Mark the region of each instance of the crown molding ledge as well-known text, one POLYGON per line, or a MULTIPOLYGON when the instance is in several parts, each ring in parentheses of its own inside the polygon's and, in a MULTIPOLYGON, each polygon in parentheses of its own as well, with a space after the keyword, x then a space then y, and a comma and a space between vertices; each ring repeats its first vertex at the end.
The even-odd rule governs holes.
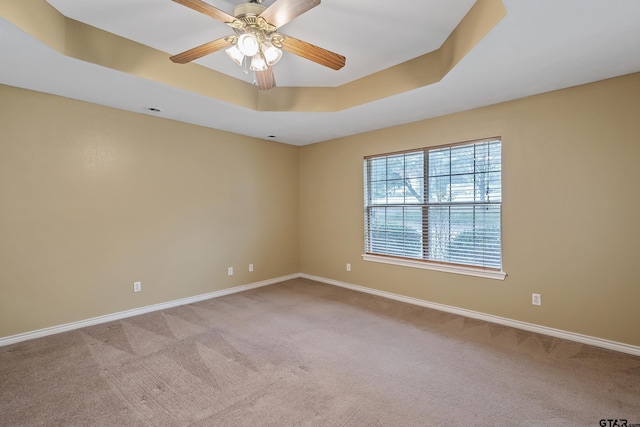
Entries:
POLYGON ((320 87, 279 87, 266 91, 260 91, 253 85, 197 64, 174 64, 169 59, 169 54, 66 17, 44 0, 0 0, 0 18, 6 20, 62 55, 220 101, 251 110, 270 112, 332 112, 341 111, 437 83, 479 43, 507 14, 502 0, 478 0, 440 47, 434 51, 334 88, 320 87))

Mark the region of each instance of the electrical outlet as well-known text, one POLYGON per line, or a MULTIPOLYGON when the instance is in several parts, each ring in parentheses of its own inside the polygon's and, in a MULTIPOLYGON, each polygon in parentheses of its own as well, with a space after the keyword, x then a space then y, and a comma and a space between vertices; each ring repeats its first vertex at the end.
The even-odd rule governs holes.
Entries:
POLYGON ((351 270, 351 265, 352 264, 348 263, 346 265, 346 271, 350 272, 351 270))
POLYGON ((137 281, 138 282, 134 282, 133 289, 134 292, 140 292, 141 290, 141 282, 137 281))
POLYGON ((254 265, 253 264, 249 264, 249 272, 253 272, 254 268, 254 265))
POLYGON ((540 306, 541 304, 541 295, 539 294, 533 293, 532 296, 532 304, 535 305, 540 306))
POLYGON ((228 275, 231 276, 233 275, 233 267, 229 267, 228 270, 228 275))

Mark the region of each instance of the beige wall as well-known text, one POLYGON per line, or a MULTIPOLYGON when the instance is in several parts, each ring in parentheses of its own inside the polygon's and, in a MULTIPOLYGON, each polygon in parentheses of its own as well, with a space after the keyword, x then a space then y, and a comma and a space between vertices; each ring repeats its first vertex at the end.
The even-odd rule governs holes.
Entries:
POLYGON ((0 85, 0 337, 16 334, 277 277, 299 272, 298 223, 298 147, 259 140, 139 114, 135 114, 30 91, 0 85), (142 292, 133 294, 133 281, 142 281, 142 292), (235 266, 235 276, 227 277, 227 266, 235 266), (248 273, 248 263, 255 264, 255 272, 248 273))
POLYGON ((640 73, 624 77, 444 117, 299 148, 231 134, 0 85, 0 337, 301 272, 458 307, 640 346, 640 276, 639 169, 640 153, 640 73), (503 136, 503 225, 505 282, 363 261, 363 194, 362 159, 365 155, 493 136, 503 136), (542 293, 542 307, 533 307, 530 302, 532 292, 542 293), (144 291, 134 295, 131 283, 141 279, 144 291), (233 265, 237 275, 227 277, 227 267, 233 265), (255 273, 247 272, 248 263, 255 263, 255 273), (346 263, 352 263, 352 272, 345 272, 346 263))
POLYGON ((300 157, 301 272, 452 306, 640 346, 640 196, 640 73, 624 77, 407 125, 303 147, 300 157), (490 137, 503 136, 503 264, 508 276, 505 281, 500 281, 363 261, 363 156, 400 150, 490 137), (543 306, 531 306, 532 292, 541 293, 543 306), (352 272, 346 272, 345 263, 352 263, 352 272))

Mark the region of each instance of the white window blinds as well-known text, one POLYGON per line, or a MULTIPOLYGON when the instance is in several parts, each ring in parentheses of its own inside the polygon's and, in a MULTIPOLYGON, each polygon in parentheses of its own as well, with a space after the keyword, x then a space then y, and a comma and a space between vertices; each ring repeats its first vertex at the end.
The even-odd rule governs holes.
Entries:
POLYGON ((501 245, 501 140, 496 138, 467 143, 365 157, 365 252, 371 254, 398 257, 500 270, 502 266, 501 245))

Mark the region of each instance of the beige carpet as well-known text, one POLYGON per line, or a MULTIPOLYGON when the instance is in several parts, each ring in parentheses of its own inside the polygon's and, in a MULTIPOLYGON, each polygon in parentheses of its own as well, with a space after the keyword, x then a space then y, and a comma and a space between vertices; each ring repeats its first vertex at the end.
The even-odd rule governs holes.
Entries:
POLYGON ((629 424, 640 423, 640 358, 414 306, 311 281, 298 279, 254 290, 0 348, 0 426, 302 426, 414 426, 463 425, 486 426, 598 426, 601 419, 627 419, 629 424))

